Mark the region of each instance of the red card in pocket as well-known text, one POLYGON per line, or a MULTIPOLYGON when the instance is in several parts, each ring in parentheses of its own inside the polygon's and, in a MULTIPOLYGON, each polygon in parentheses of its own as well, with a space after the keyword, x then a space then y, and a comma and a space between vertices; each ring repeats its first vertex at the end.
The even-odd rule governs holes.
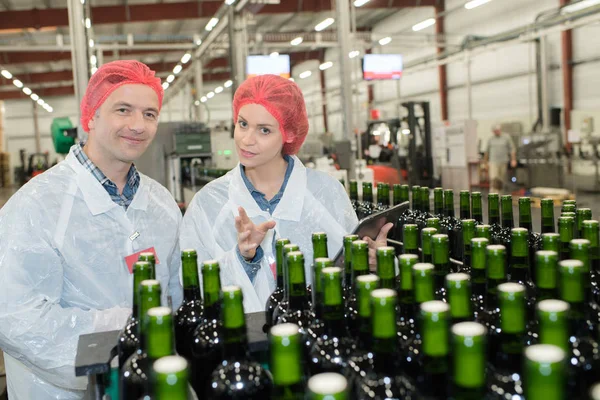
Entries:
POLYGON ((156 260, 156 264, 159 264, 159 260, 154 247, 150 247, 150 248, 142 250, 138 252, 125 257, 125 259, 128 269, 131 275, 133 272, 133 267, 134 263, 138 261, 140 254, 146 252, 150 252, 154 254, 156 260))

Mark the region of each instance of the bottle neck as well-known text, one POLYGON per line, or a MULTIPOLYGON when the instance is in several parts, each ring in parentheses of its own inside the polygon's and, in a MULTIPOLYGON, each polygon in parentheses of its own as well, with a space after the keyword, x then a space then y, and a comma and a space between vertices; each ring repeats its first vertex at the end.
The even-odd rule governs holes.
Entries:
POLYGON ((162 324, 150 322, 143 323, 142 334, 140 338, 141 347, 152 361, 163 357, 174 354, 174 338, 172 321, 169 316, 168 318, 163 318, 162 324))
POLYGON ((184 303, 201 300, 202 299, 199 286, 186 286, 188 287, 184 287, 184 303))
POLYGON ((499 205, 497 200, 495 200, 489 199, 488 208, 488 221, 489 225, 493 225, 494 224, 498 225, 500 224, 500 220, 499 205))

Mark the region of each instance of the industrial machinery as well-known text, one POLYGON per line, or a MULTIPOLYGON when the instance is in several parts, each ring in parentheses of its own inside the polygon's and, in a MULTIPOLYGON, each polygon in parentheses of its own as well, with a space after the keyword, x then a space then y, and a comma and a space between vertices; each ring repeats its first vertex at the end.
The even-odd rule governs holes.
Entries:
POLYGON ((59 117, 53 119, 51 126, 51 135, 54 147, 57 154, 68 154, 70 148, 74 144, 77 137, 77 127, 72 126, 71 120, 67 117, 59 117))
POLYGON ((365 138, 363 142, 363 155, 367 151, 367 157, 371 162, 370 168, 374 169, 376 181, 385 180, 391 183, 396 183, 389 179, 390 173, 389 169, 402 172, 403 178, 414 185, 434 186, 433 171, 432 137, 429 102, 406 102, 401 104, 400 111, 401 117, 387 120, 372 120, 368 122, 365 138), (388 179, 378 179, 378 176, 388 176, 388 179))
POLYGON ((211 130, 204 123, 196 122, 164 122, 159 124, 157 133, 153 142, 141 158, 136 163, 136 167, 142 172, 167 187, 178 202, 184 202, 188 196, 184 196, 184 188, 189 188, 191 193, 195 193, 204 183, 199 181, 198 177, 203 175, 200 169, 210 165, 213 157, 212 135, 211 130))

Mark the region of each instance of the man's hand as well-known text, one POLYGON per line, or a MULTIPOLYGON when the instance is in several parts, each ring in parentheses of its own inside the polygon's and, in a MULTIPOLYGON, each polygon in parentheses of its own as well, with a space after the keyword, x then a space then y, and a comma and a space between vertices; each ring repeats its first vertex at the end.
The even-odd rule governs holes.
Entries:
POLYGON ((251 260, 255 256, 257 248, 263 240, 269 230, 274 228, 276 224, 275 221, 268 221, 257 226, 252 222, 243 208, 238 207, 239 216, 235 217, 235 226, 237 231, 238 247, 242 256, 247 260, 251 260))
POLYGON ((512 168, 516 168, 517 166, 517 161, 513 159, 514 160, 511 160, 510 164, 512 168))
POLYGON ((394 225, 393 223, 388 223, 382 227, 376 239, 374 240, 366 236, 362 239, 367 242, 369 247, 369 266, 371 271, 376 271, 377 263, 376 252, 377 248, 387 246, 387 235, 394 225))

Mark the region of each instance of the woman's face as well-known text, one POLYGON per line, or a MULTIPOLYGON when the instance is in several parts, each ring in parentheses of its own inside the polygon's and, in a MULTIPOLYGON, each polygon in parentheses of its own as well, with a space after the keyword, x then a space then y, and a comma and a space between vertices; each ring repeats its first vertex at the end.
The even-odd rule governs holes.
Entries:
POLYGON ((261 105, 255 104, 247 104, 240 109, 236 123, 234 133, 234 139, 239 158, 241 164, 248 168, 258 167, 267 164, 278 157, 282 157, 281 153, 283 145, 283 141, 278 121, 261 105))

